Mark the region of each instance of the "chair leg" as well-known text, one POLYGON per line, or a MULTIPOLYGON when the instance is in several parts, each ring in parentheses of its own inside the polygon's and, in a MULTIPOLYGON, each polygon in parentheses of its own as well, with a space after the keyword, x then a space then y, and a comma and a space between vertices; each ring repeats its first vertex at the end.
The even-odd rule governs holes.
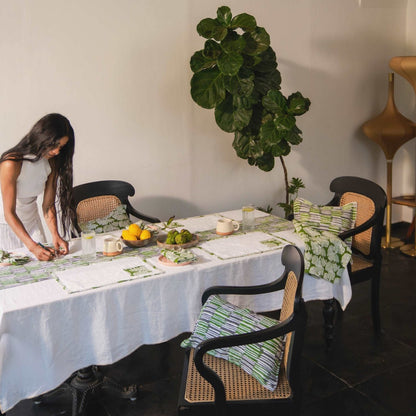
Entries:
POLYGON ((381 327, 380 308, 379 301, 380 295, 379 297, 380 281, 380 274, 379 272, 372 278, 371 285, 371 303, 372 315, 373 327, 376 334, 379 335, 381 334, 381 327))
POLYGON ((333 297, 332 299, 324 300, 323 310, 324 324, 324 333, 327 351, 331 348, 332 343, 334 339, 335 319, 336 301, 333 297))

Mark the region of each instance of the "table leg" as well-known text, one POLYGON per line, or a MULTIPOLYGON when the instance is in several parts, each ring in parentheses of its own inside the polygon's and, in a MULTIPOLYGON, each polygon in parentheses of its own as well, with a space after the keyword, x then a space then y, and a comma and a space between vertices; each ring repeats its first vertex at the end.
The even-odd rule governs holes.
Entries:
POLYGON ((72 394, 72 416, 80 416, 84 414, 86 406, 90 396, 93 395, 97 396, 99 392, 107 393, 107 392, 120 398, 129 399, 133 401, 137 399, 138 392, 137 387, 135 384, 125 387, 108 377, 102 375, 96 366, 90 366, 79 370, 69 379, 62 385, 56 389, 39 397, 34 400, 35 404, 40 404, 48 397, 61 390, 69 388, 72 394))
POLYGON ((79 416, 83 414, 90 394, 95 394, 99 391, 108 391, 112 394, 125 399, 136 400, 137 396, 137 386, 133 384, 129 386, 124 387, 108 377, 102 376, 96 366, 91 366, 78 370, 76 375, 69 384, 72 392, 73 401, 72 404, 72 416, 79 416))

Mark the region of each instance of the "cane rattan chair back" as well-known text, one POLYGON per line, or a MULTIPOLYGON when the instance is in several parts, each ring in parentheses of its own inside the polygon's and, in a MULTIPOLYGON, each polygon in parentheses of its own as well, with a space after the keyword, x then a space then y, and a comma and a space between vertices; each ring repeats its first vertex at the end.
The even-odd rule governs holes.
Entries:
POLYGON ((153 223, 160 222, 158 218, 152 217, 144 214, 136 210, 131 204, 129 200, 129 196, 134 196, 135 190, 131 184, 123 181, 109 180, 86 183, 73 187, 73 201, 76 212, 76 220, 75 229, 79 231, 78 224, 107 216, 111 212, 121 204, 125 205, 127 214, 138 219, 153 223))
POLYGON ((354 228, 345 232, 340 235, 343 240, 352 236, 352 245, 353 253, 352 260, 348 266, 351 283, 354 284, 365 281, 370 280, 372 289, 371 303, 373 325, 376 332, 380 332, 381 328, 379 306, 379 292, 382 256, 381 242, 385 209, 387 201, 386 195, 383 189, 375 183, 369 180, 357 177, 338 177, 331 182, 330 186, 330 190, 334 192, 334 197, 328 205, 343 205, 353 201, 357 202, 357 215, 356 224, 354 228))
MULTIPOLYGON (((279 373, 278 384, 275 390, 271 391, 265 388, 255 379, 240 368, 226 360, 205 353, 209 350, 214 349, 217 341, 222 342, 221 346, 225 346, 224 341, 226 337, 217 338, 205 342, 204 348, 189 349, 185 361, 178 407, 179 414, 214 414, 221 415, 246 414, 250 409, 260 415, 274 414, 287 409, 293 411, 295 415, 299 410, 301 396, 300 363, 304 332, 306 324, 306 312, 301 293, 303 278, 303 256, 295 246, 286 246, 283 252, 282 261, 285 266, 285 271, 279 279, 266 285, 247 287, 215 287, 208 289, 203 296, 203 303, 211 294, 261 294, 284 289, 284 296, 279 318, 280 324, 267 329, 268 335, 264 336, 264 330, 245 334, 245 341, 239 341, 239 345, 254 343, 274 338, 278 335, 286 334, 286 341, 279 373)), ((237 345, 231 341, 225 345, 237 345)))

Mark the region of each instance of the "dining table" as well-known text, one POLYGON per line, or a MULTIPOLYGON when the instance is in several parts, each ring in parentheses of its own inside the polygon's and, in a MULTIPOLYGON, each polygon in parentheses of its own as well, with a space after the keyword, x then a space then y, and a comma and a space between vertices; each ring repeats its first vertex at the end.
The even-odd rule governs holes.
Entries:
MULTIPOLYGON (((41 262, 34 259, 24 265, 0 267, 0 410, 5 413, 22 400, 36 397, 56 388, 77 370, 88 366, 112 364, 127 356, 142 345, 163 343, 183 333, 192 331, 201 309, 201 295, 206 288, 216 285, 253 285, 271 282, 280 276, 284 269, 281 260, 282 248, 289 243, 304 250, 305 244, 295 233, 291 221, 255 209, 255 225, 250 231, 239 229, 228 235, 217 235, 216 226, 219 219, 228 218, 241 223, 243 217, 240 209, 184 218, 150 225, 153 235, 148 244, 138 248, 125 247, 119 256, 106 256, 102 254, 104 237, 109 235, 120 237, 122 231, 113 231, 96 236, 96 258, 83 257, 80 237, 69 241, 69 254, 47 262, 41 262), (185 265, 169 264, 164 261, 157 240, 161 241, 170 229, 187 229, 198 238, 197 244, 189 248, 196 257, 195 261, 185 265)), ((351 287, 348 273, 345 269, 341 278, 332 283, 305 273, 303 287, 304 301, 336 299, 344 310, 351 299, 351 287)), ((227 300, 255 311, 262 312, 279 309, 282 302, 283 292, 276 292, 259 296, 246 296, 228 295, 227 300)), ((22 248, 16 254, 30 254, 22 248)))

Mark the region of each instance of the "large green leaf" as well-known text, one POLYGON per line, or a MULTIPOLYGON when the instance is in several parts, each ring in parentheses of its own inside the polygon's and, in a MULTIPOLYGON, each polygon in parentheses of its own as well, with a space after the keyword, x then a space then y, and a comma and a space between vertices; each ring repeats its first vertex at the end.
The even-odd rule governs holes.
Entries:
POLYGON ((281 141, 270 146, 270 150, 271 154, 275 157, 286 156, 290 153, 291 149, 289 144, 284 140, 282 139, 281 141))
POLYGON ((232 14, 230 8, 226 6, 222 6, 217 9, 217 18, 219 22, 223 25, 227 27, 230 25, 232 17, 232 14))
POLYGON ((228 76, 224 77, 224 83, 226 90, 235 96, 241 97, 245 97, 250 96, 252 92, 254 87, 254 83, 252 79, 253 77, 246 78, 242 78, 238 75, 233 76, 228 76))
POLYGON ((234 95, 232 96, 233 102, 233 104, 235 108, 239 108, 252 109, 255 103, 255 100, 250 96, 246 97, 236 96, 238 95, 234 95))
POLYGON ((272 170, 273 169, 275 164, 274 160, 274 156, 270 153, 265 153, 260 157, 255 159, 255 165, 259 167, 262 170, 267 172, 272 170))
POLYGON ((255 92, 258 96, 258 99, 261 100, 264 95, 271 89, 280 89, 281 76, 279 71, 275 70, 276 71, 265 73, 257 73, 254 81, 254 85, 255 92))
POLYGON ((221 43, 221 47, 225 52, 229 53, 233 52, 237 52, 239 53, 243 51, 245 47, 245 41, 243 37, 234 31, 230 30, 227 35, 223 40, 221 43))
POLYGON ((234 135, 234 139, 232 145, 236 152, 238 157, 239 157, 243 159, 247 159, 249 156, 250 140, 251 140, 249 135, 244 134, 239 131, 236 131, 234 135))
POLYGON ((218 67, 222 74, 227 75, 236 75, 239 71, 239 70, 243 63, 243 58, 241 54, 237 53, 224 53, 218 58, 217 63, 218 67))
POLYGON ((224 39, 227 34, 227 28, 220 24, 220 23, 217 19, 208 18, 201 20, 197 26, 197 32, 202 36, 207 39, 213 38, 218 41, 224 39))
POLYGON ((259 140, 252 140, 250 143, 250 149, 249 147, 250 157, 251 157, 257 160, 263 157, 265 153, 264 149, 259 140))
POLYGON ((243 54, 244 60, 244 67, 251 69, 254 69, 260 62, 261 64, 261 57, 257 55, 250 56, 252 55, 243 54))
POLYGON ((255 136, 248 134, 244 134, 240 131, 236 131, 233 143, 233 147, 240 158, 247 159, 250 164, 257 164, 257 161, 263 158, 265 153, 263 148, 259 140, 255 136))
POLYGON ((262 102, 263 106, 269 111, 273 113, 280 114, 284 114, 287 109, 286 99, 283 95, 279 90, 274 89, 268 91, 266 95, 263 97, 262 102))
POLYGON ((304 114, 309 109, 310 105, 310 101, 308 98, 304 98, 302 94, 299 91, 292 94, 288 97, 288 110, 289 114, 291 114, 295 116, 298 116, 304 114))
POLYGON ((204 56, 203 51, 198 51, 194 53, 195 54, 191 57, 190 64, 191 70, 195 73, 207 68, 209 68, 216 64, 216 60, 211 59, 204 56))
POLYGON ((203 55, 208 59, 215 60, 219 59, 218 58, 222 53, 222 49, 220 45, 220 44, 215 41, 210 39, 206 41, 204 46, 203 55))
POLYGON ((191 80, 191 95, 194 101, 203 108, 213 108, 222 101, 225 97, 226 92, 224 87, 223 76, 218 69, 217 67, 206 69, 194 74, 191 80))
POLYGON ((256 56, 256 58, 260 60, 255 64, 253 69, 257 72, 270 72, 274 71, 277 67, 276 55, 274 51, 271 47, 268 47, 265 51, 256 56))
POLYGON ((252 112, 251 108, 238 107, 234 107, 233 102, 233 98, 231 94, 227 94, 226 98, 215 108, 215 118, 218 125, 221 129, 227 132, 233 132, 237 130, 240 130, 247 126, 250 120, 252 112))
POLYGON ((271 144, 280 142, 281 140, 281 136, 275 125, 273 121, 268 121, 261 126, 259 135, 262 141, 262 143, 271 145, 271 144))
POLYGON ((249 55, 257 55, 265 51, 269 48, 270 44, 270 36, 263 27, 258 27, 251 32, 247 32, 243 34, 243 36, 246 42, 246 46, 243 52, 249 55))
POLYGON ((244 13, 237 15, 232 19, 230 26, 233 29, 240 28, 245 31, 250 31, 254 30, 257 26, 256 19, 252 16, 248 14, 244 13))
POLYGON ((294 128, 296 121, 294 116, 287 114, 283 114, 285 115, 279 115, 274 119, 274 123, 278 131, 289 132, 294 128))
POLYGON ((286 140, 292 145, 296 145, 300 144, 303 140, 302 137, 293 130, 290 133, 285 136, 286 140))

